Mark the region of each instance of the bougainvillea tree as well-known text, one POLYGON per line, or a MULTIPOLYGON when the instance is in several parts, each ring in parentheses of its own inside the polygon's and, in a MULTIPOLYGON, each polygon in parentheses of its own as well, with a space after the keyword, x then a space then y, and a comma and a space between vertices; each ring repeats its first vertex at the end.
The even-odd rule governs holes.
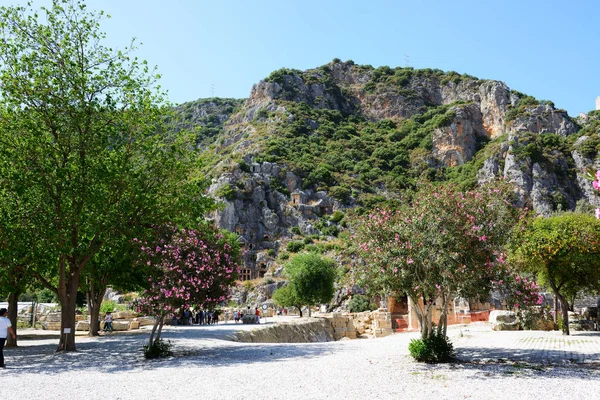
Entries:
POLYGON ((149 288, 143 292, 138 305, 139 311, 155 316, 156 320, 149 339, 149 348, 160 340, 161 333, 165 318, 178 310, 182 310, 198 305, 204 308, 211 308, 227 300, 230 288, 239 274, 238 267, 239 248, 235 239, 231 234, 222 233, 206 226, 199 229, 182 229, 172 226, 160 228, 159 239, 151 244, 138 242, 142 253, 141 262, 146 263, 153 271, 148 279, 149 288))
POLYGON ((516 280, 505 259, 504 248, 514 227, 525 220, 525 211, 514 206, 512 200, 514 191, 506 182, 495 182, 469 192, 460 192, 450 184, 435 185, 430 183, 422 184, 412 201, 396 210, 378 209, 357 223, 354 240, 357 254, 362 261, 352 267, 353 278, 359 283, 388 295, 405 293, 411 300, 420 324, 423 340, 432 334, 433 326, 432 314, 437 302, 441 310, 441 316, 438 322, 438 333, 446 334, 448 303, 456 295, 468 298, 487 298, 491 290, 500 285, 507 290, 509 284, 518 283, 520 287, 519 292, 527 295, 513 300, 515 304, 526 299, 538 299, 533 294, 535 287, 520 279, 516 280))

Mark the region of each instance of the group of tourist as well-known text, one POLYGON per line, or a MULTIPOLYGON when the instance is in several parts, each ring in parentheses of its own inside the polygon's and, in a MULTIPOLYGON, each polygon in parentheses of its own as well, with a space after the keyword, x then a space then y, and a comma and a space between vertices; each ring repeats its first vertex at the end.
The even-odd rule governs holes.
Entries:
POLYGON ((201 309, 195 312, 191 309, 186 309, 181 313, 177 319, 177 325, 205 325, 218 324, 218 320, 219 312, 215 310, 205 310, 201 309))

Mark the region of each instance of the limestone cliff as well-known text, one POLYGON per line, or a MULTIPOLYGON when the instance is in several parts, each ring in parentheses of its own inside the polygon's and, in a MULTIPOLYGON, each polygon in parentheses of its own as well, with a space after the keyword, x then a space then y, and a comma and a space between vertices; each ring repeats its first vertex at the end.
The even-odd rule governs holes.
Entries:
MULTIPOLYGON (((215 135, 202 137, 203 143, 210 144, 210 159, 216 160, 206 168, 213 179, 209 192, 223 203, 223 208, 213 216, 218 226, 238 232, 246 250, 246 277, 257 277, 276 270, 279 264, 276 259, 288 242, 312 235, 333 238, 342 227, 340 218, 330 218, 335 211, 341 216, 347 207, 369 207, 381 200, 392 198, 419 179, 453 180, 465 188, 496 177, 503 177, 515 183, 522 203, 546 215, 557 209, 573 209, 578 201, 599 204, 592 187, 578 172, 593 164, 600 146, 596 125, 589 125, 598 118, 575 121, 548 101, 540 101, 510 89, 502 82, 437 70, 362 66, 335 60, 324 66, 306 71, 281 69, 255 85, 245 103, 224 118, 218 117, 223 129, 215 135)), ((212 118, 208 112, 202 118, 212 118)))

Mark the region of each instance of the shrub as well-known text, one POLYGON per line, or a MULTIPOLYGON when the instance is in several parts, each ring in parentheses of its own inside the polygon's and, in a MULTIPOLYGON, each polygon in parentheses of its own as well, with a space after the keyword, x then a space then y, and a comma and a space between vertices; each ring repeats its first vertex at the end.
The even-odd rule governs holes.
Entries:
POLYGON ((271 277, 267 277, 263 278, 263 279, 262 283, 266 285, 274 283, 274 279, 271 277))
POLYGON ((348 304, 348 311, 355 313, 373 310, 375 307, 371 305, 368 297, 364 295, 354 295, 351 299, 348 304))
POLYGON ((313 244, 309 244, 304 247, 304 249, 305 251, 313 253, 321 253, 323 252, 321 248, 318 246, 313 244))
POLYGON ((295 253, 300 251, 304 248, 305 244, 303 242, 297 241, 292 241, 287 244, 287 251, 290 252, 295 253))
POLYGON ((303 239, 303 243, 306 245, 314 243, 313 238, 311 237, 306 237, 303 239))
POLYGON ((291 233, 298 235, 302 234, 301 233, 300 228, 297 226, 295 226, 290 229, 291 233))
POLYGON ((322 234, 326 236, 332 236, 337 237, 339 233, 339 228, 335 225, 331 225, 333 226, 328 226, 322 229, 321 230, 322 234))
POLYGON ((350 187, 342 185, 343 186, 334 186, 330 187, 329 192, 330 195, 336 199, 344 203, 346 203, 351 194, 351 190, 350 187))
POLYGON ((231 201, 235 199, 237 194, 236 190, 233 186, 229 184, 226 184, 216 189, 214 195, 218 198, 224 198, 228 200, 229 201, 231 201))
POLYGON ((284 252, 280 254, 279 257, 281 260, 285 260, 289 259, 289 254, 290 253, 284 252))
POLYGON ((117 307, 117 303, 114 301, 110 300, 106 300, 101 303, 100 310, 100 314, 105 314, 108 312, 114 312, 117 307))
POLYGON ((447 362, 452 361, 455 357, 454 347, 448 337, 442 334, 438 334, 435 327, 430 336, 425 339, 414 339, 409 342, 409 351, 411 355, 416 361, 432 363, 447 362))
POLYGON ((338 223, 344 218, 344 214, 342 211, 338 210, 337 210, 328 218, 333 222, 338 223))
POLYGON ((267 249, 266 254, 271 257, 274 257, 275 255, 275 250, 273 249, 267 249))
POLYGON ((238 165, 239 165, 240 170, 244 172, 249 173, 250 171, 250 167, 246 161, 245 160, 241 160, 238 165))
POLYGON ((53 303, 57 302, 57 297, 55 293, 49 289, 45 288, 39 292, 38 297, 38 301, 41 303, 53 303))
POLYGON ((163 358, 167 357, 172 356, 172 343, 169 341, 165 342, 162 340, 158 340, 153 343, 153 345, 149 346, 147 345, 143 346, 143 350, 145 358, 148 359, 163 358))

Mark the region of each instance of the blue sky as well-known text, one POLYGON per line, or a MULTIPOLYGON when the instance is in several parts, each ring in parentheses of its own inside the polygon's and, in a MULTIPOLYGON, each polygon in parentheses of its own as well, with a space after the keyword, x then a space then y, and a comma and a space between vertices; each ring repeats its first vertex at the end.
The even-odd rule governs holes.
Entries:
MULTIPOLYGON (((133 36, 143 44, 136 54, 158 68, 163 77, 161 84, 169 93, 170 101, 178 103, 211 96, 213 84, 215 97, 248 97, 252 85, 281 67, 305 69, 321 66, 336 57, 361 64, 401 66, 409 65, 416 68, 436 68, 470 74, 480 78, 502 80, 510 87, 540 99, 550 100, 573 116, 593 109, 595 99, 600 93, 600 54, 598 50, 600 2, 574 0, 570 2, 550 0, 409 1, 245 0, 214 1, 196 0, 87 0, 88 7, 105 11, 113 17, 102 24, 110 46, 123 48, 133 36)), ((23 4, 26 0, 0 0, 1 5, 23 4)), ((48 4, 48 0, 33 0, 35 5, 48 4)))

